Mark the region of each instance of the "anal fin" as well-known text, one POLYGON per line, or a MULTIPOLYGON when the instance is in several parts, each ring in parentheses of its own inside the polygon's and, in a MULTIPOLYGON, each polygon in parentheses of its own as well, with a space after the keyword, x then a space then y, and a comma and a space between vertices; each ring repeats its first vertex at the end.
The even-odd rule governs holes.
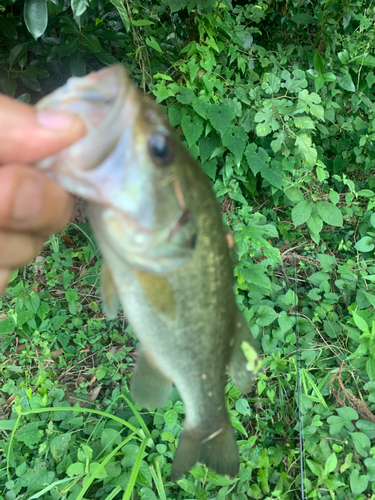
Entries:
POLYGON ((168 400, 171 392, 172 384, 170 380, 149 360, 145 353, 141 350, 138 356, 131 382, 131 392, 135 401, 143 407, 159 408, 164 406, 168 400))
POLYGON ((250 391, 254 379, 260 368, 261 363, 257 353, 257 349, 256 342, 247 323, 247 322, 241 312, 237 310, 235 321, 235 326, 233 336, 233 343, 231 355, 229 363, 229 370, 234 384, 242 393, 246 393, 250 391))

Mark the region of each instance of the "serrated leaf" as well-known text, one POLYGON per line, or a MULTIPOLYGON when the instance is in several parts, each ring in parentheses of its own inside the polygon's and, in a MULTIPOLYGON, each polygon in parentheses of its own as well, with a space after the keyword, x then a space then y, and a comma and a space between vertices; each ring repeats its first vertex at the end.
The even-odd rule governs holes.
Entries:
POLYGON ((207 113, 207 117, 215 130, 217 130, 222 137, 229 127, 231 122, 234 118, 235 114, 231 107, 227 105, 219 105, 215 104, 210 106, 207 113))
POLYGON ((34 38, 35 40, 41 36, 46 30, 48 21, 48 17, 47 0, 25 0, 24 7, 24 18, 26 26, 28 30, 34 38))
POLYGON ((297 226, 298 226, 308 221, 311 215, 312 211, 312 204, 308 201, 302 201, 296 205, 293 209, 291 214, 293 223, 297 226))
POLYGON ((196 143, 196 142, 202 134, 203 130, 203 121, 199 116, 195 116, 193 121, 189 115, 184 115, 181 121, 181 126, 189 146, 190 147, 196 143))
POLYGON ((326 223, 333 226, 342 227, 343 223, 343 218, 340 209, 331 203, 326 201, 318 201, 316 204, 317 211, 320 216, 323 220, 326 223))

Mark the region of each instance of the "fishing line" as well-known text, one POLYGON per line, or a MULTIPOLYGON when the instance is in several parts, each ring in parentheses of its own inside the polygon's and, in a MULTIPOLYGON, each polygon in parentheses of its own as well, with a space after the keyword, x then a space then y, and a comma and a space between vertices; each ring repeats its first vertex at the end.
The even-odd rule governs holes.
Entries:
POLYGON ((305 499, 304 478, 303 445, 302 428, 301 405, 301 397, 300 374, 300 367, 299 344, 298 324, 297 319, 298 319, 297 302, 297 282, 296 261, 295 254, 293 251, 293 258, 294 280, 294 303, 295 323, 296 345, 296 355, 297 377, 297 384, 298 406, 299 435, 300 455, 300 459, 301 493, 301 499, 304 500, 305 499))

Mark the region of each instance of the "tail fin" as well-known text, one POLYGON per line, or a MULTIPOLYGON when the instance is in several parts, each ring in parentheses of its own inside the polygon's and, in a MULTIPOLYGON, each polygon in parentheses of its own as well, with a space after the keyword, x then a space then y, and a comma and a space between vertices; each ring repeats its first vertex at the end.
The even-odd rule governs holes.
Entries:
POLYGON ((236 476, 239 470, 239 462, 238 449, 229 420, 223 426, 209 433, 202 437, 202 433, 200 429, 184 429, 181 435, 179 444, 174 457, 171 476, 172 480, 177 480, 185 473, 189 471, 198 461, 202 462, 215 472, 222 475, 236 476))

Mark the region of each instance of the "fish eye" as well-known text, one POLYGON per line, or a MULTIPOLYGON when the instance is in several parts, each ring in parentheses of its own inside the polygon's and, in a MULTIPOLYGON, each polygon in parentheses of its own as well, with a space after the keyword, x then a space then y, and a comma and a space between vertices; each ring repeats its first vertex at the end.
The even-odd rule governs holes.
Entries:
POLYGON ((156 165, 161 167, 165 167, 169 166, 172 162, 174 158, 174 149, 172 144, 170 140, 167 136, 162 133, 158 132, 153 134, 149 139, 148 144, 148 148, 150 155, 152 159, 156 165))

